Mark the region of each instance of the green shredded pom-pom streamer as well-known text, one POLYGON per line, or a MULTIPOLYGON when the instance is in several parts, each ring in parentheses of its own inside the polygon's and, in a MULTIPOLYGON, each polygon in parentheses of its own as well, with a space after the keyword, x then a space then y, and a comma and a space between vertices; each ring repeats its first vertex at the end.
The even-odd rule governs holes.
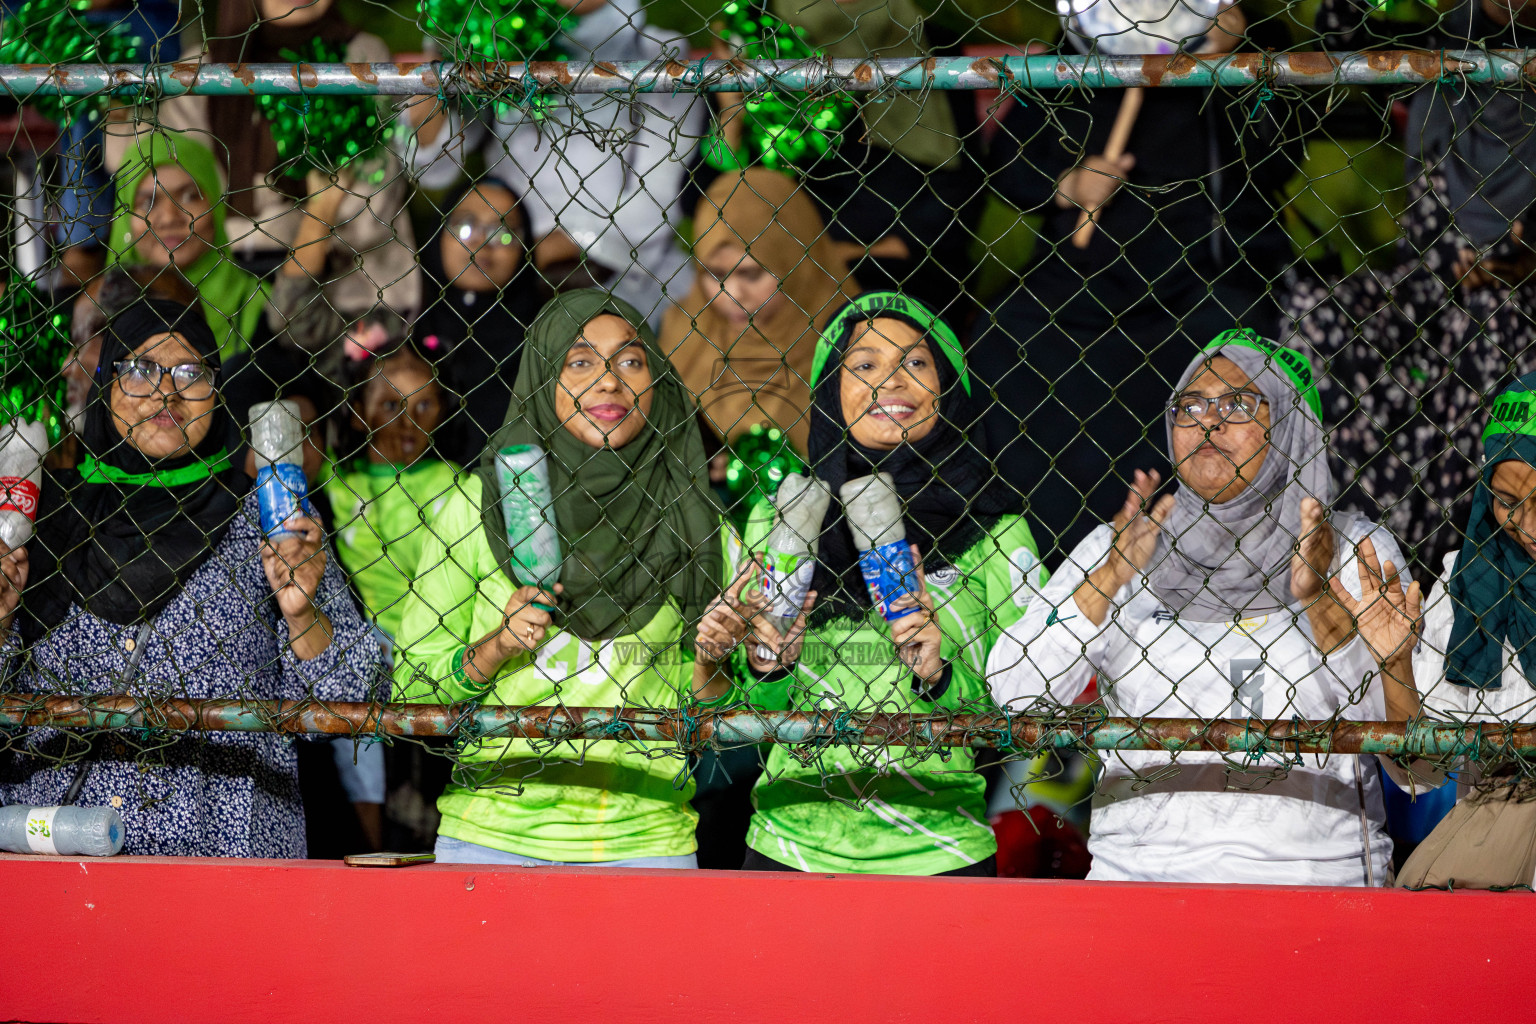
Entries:
POLYGON ((762 424, 755 424, 731 446, 731 456, 726 469, 726 488, 734 518, 744 520, 750 510, 773 496, 789 473, 806 473, 805 465, 782 430, 762 424))
POLYGON ((49 304, 30 282, 13 277, 5 282, 4 294, 0 296, 0 422, 9 422, 15 418, 45 422, 50 446, 58 443, 64 431, 65 385, 62 369, 71 347, 67 316, 60 309, 49 304))
MULTIPOLYGON (((311 169, 325 173, 334 171, 379 149, 386 136, 386 129, 376 97, 304 93, 300 95, 262 95, 254 97, 258 107, 269 123, 280 161, 292 172, 301 173, 311 169)), ((287 48, 280 51, 281 60, 297 63, 335 63, 345 61, 344 47, 315 39, 299 53, 287 48)))
MULTIPOLYGON (((748 94, 744 99, 743 142, 747 164, 758 163, 773 169, 802 166, 827 153, 835 144, 837 137, 856 115, 856 105, 846 97, 767 91, 748 94)), ((806 60, 820 55, 804 38, 804 31, 755 6, 752 0, 730 0, 723 7, 719 19, 723 24, 722 38, 745 60, 806 60)))
MULTIPOLYGON (((419 25, 426 34, 437 40, 445 55, 457 61, 485 61, 511 63, 564 59, 558 38, 576 25, 580 19, 555 0, 523 0, 507 3, 496 0, 418 0, 419 25)), ((536 91, 524 90, 522 96, 497 98, 497 108, 524 107, 539 116, 558 99, 536 91)))
MULTIPOLYGON (((144 40, 137 35, 129 36, 114 25, 91 24, 85 16, 90 9, 88 0, 28 0, 0 21, 0 63, 57 65, 75 63, 111 64, 136 62, 144 48, 144 40)), ((59 123, 65 123, 82 116, 92 120, 99 118, 109 102, 108 94, 87 96, 36 96, 26 101, 45 116, 59 123)))

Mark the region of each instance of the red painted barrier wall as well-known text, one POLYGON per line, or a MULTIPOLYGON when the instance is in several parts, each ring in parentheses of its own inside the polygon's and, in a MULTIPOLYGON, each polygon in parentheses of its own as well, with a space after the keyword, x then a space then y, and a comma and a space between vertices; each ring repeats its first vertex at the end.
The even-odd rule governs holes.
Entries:
POLYGON ((1527 895, 762 874, 448 866, 358 870, 330 862, 0 857, 5 954, 0 962, 0 1019, 78 1022, 409 1021, 714 1022, 1204 1021, 1515 1022, 1536 1019, 1536 900, 1527 895))

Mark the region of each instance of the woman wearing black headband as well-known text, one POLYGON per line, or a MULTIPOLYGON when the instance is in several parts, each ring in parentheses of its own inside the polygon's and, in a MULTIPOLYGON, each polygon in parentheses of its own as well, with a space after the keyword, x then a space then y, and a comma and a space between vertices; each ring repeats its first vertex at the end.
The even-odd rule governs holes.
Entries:
MULTIPOLYGON (((143 700, 212 698, 362 700, 379 671, 379 653, 315 521, 302 515, 288 522, 298 535, 272 544, 262 538, 256 494, 229 456, 240 444, 238 430, 220 398, 218 343, 199 312, 164 300, 143 300, 118 313, 110 325, 87 404, 81 467, 45 481, 35 539, 10 557, 0 610, 8 654, 28 654, 15 687, 25 692, 124 693, 143 700)), ((153 734, 120 732, 84 748, 77 737, 40 728, 0 759, 0 803, 110 805, 124 818, 127 853, 186 856, 303 857, 306 845, 292 738, 274 733, 153 734)))

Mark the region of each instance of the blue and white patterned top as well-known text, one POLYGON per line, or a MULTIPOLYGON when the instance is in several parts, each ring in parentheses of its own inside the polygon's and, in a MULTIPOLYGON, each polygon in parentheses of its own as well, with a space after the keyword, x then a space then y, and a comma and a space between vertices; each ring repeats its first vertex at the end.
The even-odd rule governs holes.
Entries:
MULTIPOLYGON (((379 646, 357 609, 338 559, 329 547, 317 602, 333 624, 333 642, 318 657, 302 662, 290 650, 288 631, 260 563, 259 505, 253 490, 217 548, 155 620, 128 694, 148 698, 211 698, 364 700, 379 696, 383 675, 379 646)), ((126 826, 125 854, 284 858, 305 857, 306 843, 293 737, 272 733, 226 732, 186 733, 133 731, 98 735, 93 764, 77 805, 116 807, 126 826)), ((110 694, 125 668, 142 627, 110 623, 74 606, 64 622, 30 648, 24 661, 13 629, 0 661, 20 665, 3 687, 10 692, 110 694)), ((83 736, 52 729, 0 730, 0 803, 45 806, 59 803, 75 776, 79 763, 59 766, 59 755, 83 748, 83 736)))

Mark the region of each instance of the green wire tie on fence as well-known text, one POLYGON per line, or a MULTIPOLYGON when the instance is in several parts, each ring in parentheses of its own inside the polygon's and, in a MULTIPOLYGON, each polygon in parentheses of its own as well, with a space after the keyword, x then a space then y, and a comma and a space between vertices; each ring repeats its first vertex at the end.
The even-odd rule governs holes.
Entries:
POLYGON ((612 718, 603 724, 601 731, 603 737, 611 739, 618 739, 622 737, 631 740, 637 739, 633 725, 622 719, 623 705, 615 705, 611 711, 612 718))
POLYGON ((463 707, 462 711, 456 711, 450 734, 453 738, 455 745, 461 749, 478 741, 487 735, 487 730, 482 726, 477 713, 480 705, 476 702, 466 700, 453 705, 456 708, 463 707))
POLYGON ((989 116, 994 115, 1000 106, 1009 99, 1013 99, 1018 104, 1025 107, 1031 106, 1025 95, 1025 87, 1019 83, 1017 76, 1005 61, 990 57, 992 65, 997 72, 999 96, 995 102, 989 105, 987 112, 989 116))
POLYGON ((1247 118, 1247 123, 1254 123, 1258 118, 1265 103, 1273 99, 1275 94, 1268 84, 1261 86, 1256 100, 1247 118))

